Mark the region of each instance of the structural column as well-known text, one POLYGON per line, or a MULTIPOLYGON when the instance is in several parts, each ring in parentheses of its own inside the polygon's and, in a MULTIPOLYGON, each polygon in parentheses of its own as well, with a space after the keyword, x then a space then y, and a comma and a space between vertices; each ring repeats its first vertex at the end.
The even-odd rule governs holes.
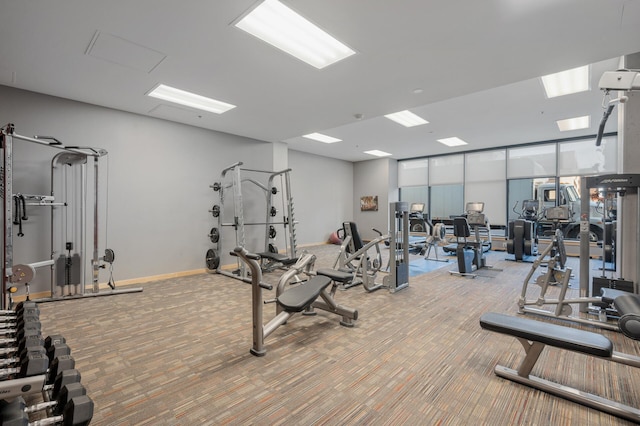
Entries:
MULTIPOLYGON (((635 291, 638 292, 638 281, 640 277, 640 263, 637 258, 640 253, 640 229, 638 205, 640 196, 634 191, 628 191, 626 195, 620 198, 617 237, 617 262, 616 269, 619 273, 619 277, 634 282, 635 291)), ((620 174, 640 174, 640 92, 628 92, 624 94, 630 98, 627 102, 618 106, 618 170, 620 174)), ((640 69, 640 53, 624 56, 624 69, 640 69)))

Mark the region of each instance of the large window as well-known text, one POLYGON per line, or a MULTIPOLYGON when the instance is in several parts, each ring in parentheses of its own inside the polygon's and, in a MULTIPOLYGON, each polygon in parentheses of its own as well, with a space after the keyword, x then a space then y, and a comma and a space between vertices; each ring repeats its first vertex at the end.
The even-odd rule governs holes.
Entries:
POLYGON ((505 206, 506 200, 506 186, 505 182, 506 174, 506 150, 502 149, 465 154, 465 203, 468 202, 480 201, 484 202, 484 213, 492 226, 506 226, 505 206))
MULTIPOLYGON (((545 209, 555 206, 570 206, 574 213, 573 222, 579 225, 580 185, 580 176, 617 173, 617 136, 604 137, 600 146, 596 148, 594 139, 586 139, 521 146, 410 160, 399 162, 398 173, 401 200, 410 203, 425 203, 432 219, 446 219, 464 212, 465 202, 480 201, 485 202, 485 212, 493 225, 504 226, 520 216, 523 200, 534 200, 538 202, 538 214, 542 217, 545 209)), ((592 196, 590 215, 590 239, 598 238, 601 234, 602 203, 592 196)), ((566 226, 565 238, 575 238, 579 233, 576 227, 566 226)))
POLYGON ((461 184, 455 184, 453 185, 437 185, 431 187, 431 199, 430 208, 431 218, 435 220, 447 220, 454 216, 458 216, 464 213, 464 194, 463 196, 464 186, 461 184))
POLYGON ((552 176, 556 176, 556 143, 545 145, 539 145, 511 148, 508 149, 508 155, 507 170, 508 178, 522 178, 529 177, 552 176))

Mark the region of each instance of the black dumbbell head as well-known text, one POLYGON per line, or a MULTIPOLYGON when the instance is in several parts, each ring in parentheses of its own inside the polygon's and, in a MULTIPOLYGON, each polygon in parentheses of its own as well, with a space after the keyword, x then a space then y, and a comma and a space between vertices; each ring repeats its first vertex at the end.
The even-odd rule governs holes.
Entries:
POLYGON ((92 400, 86 395, 83 395, 72 398, 65 406, 63 412, 63 425, 68 426, 84 426, 89 425, 93 417, 94 405, 92 400))
POLYGON ((26 377, 44 374, 46 373, 49 365, 49 358, 44 354, 37 352, 29 352, 25 358, 21 360, 20 373, 21 377, 26 377))
POLYGON ((61 335, 55 334, 53 335, 49 335, 45 340, 45 348, 49 349, 48 348, 56 344, 62 343, 66 343, 66 339, 61 335))
POLYGON ((75 362, 74 358, 70 355, 64 355, 56 358, 50 363, 48 374, 47 384, 54 384, 55 380, 60 372, 67 370, 71 370, 75 368, 75 362))
POLYGON ((81 382, 81 375, 79 371, 75 369, 66 370, 60 371, 57 375, 55 379, 54 384, 51 395, 51 400, 57 400, 58 395, 63 386, 67 384, 72 383, 81 382))
POLYGON ((59 415, 64 413, 64 409, 71 399, 75 397, 80 396, 86 395, 86 390, 82 384, 78 382, 72 383, 63 386, 58 395, 56 400, 57 404, 52 410, 54 415, 59 415))

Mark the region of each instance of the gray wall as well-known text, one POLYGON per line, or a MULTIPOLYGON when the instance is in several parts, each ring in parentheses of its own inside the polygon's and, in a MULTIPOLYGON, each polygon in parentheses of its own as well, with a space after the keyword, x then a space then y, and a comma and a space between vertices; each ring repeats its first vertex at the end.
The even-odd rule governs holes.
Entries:
POLYGON ((383 233, 387 233, 389 226, 389 202, 398 201, 397 176, 397 161, 386 159, 378 159, 354 163, 354 169, 353 204, 354 220, 357 224, 359 233, 363 239, 372 239, 378 236, 371 228, 375 228, 383 233), (378 196, 378 211, 360 211, 360 200, 362 196, 378 196))
MULTIPOLYGON (((244 167, 269 170, 282 162, 282 146, 86 104, 0 86, 0 123, 15 123, 17 135, 53 135, 67 145, 87 145, 108 150, 108 167, 102 165, 101 191, 106 192, 106 173, 108 169, 108 206, 101 206, 101 254, 106 240, 116 254, 114 273, 115 281, 202 269, 206 250, 212 246, 206 235, 215 222, 209 211, 217 198, 209 185, 218 180, 222 169, 238 161, 244 161, 244 167), (108 232, 103 228, 108 218, 108 232)), ((342 220, 352 218, 351 206, 353 170, 352 163, 288 151, 298 226, 298 245, 323 242, 342 220)), ((59 151, 26 142, 15 141, 14 192, 48 194, 50 190, 50 160, 59 151)), ((29 263, 51 258, 49 207, 29 208, 29 221, 25 222, 25 238, 16 238, 14 229, 14 263, 29 263)), ((42 281, 47 272, 38 271, 40 275, 32 288, 34 292, 49 289, 49 280, 42 281)), ((102 272, 100 282, 107 281, 106 272, 102 272)), ((222 264, 233 262, 225 255, 222 264)))
POLYGON ((330 159, 325 157, 294 151, 289 151, 289 165, 292 170, 292 193, 294 200, 296 220, 301 221, 297 227, 298 240, 302 242, 322 242, 327 241, 331 233, 340 228, 343 222, 353 220, 353 209, 352 205, 354 197, 353 189, 354 167, 353 163, 330 159))

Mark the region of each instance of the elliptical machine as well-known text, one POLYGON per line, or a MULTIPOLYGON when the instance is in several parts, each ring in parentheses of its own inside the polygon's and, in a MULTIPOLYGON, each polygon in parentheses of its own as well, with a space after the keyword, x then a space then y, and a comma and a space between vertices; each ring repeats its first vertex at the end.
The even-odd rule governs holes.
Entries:
POLYGON ((471 277, 474 278, 478 276, 472 272, 482 268, 491 268, 486 264, 485 249, 484 251, 485 244, 480 235, 480 227, 486 227, 489 233, 490 229, 486 216, 483 212, 484 208, 484 202, 469 202, 466 206, 467 212, 465 216, 461 216, 453 218, 454 235, 456 238, 456 254, 458 265, 458 271, 450 271, 451 274, 471 277), (472 227, 474 232, 474 240, 467 240, 472 236, 470 227, 472 227))
POLYGON ((538 253, 537 225, 538 213, 538 200, 524 200, 522 203, 522 208, 521 212, 516 212, 517 202, 513 209, 520 217, 516 220, 509 222, 508 227, 507 252, 511 255, 513 255, 513 259, 508 257, 509 260, 533 262, 538 253))

